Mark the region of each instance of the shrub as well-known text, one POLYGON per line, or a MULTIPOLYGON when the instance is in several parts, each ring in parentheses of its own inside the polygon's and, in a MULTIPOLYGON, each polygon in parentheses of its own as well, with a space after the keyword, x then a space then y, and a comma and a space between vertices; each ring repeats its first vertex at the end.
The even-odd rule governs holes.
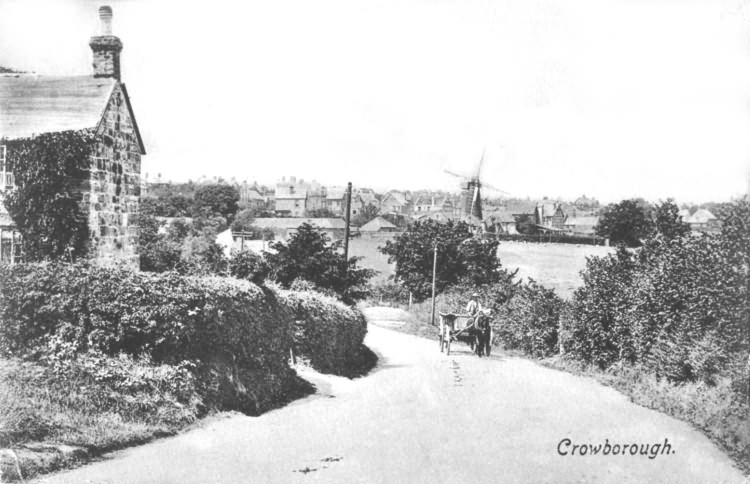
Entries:
POLYGON ((257 284, 261 284, 268 276, 270 269, 264 258, 262 256, 250 251, 233 251, 228 262, 229 271, 230 275, 239 279, 244 279, 257 284))
POLYGON ((331 242, 329 237, 320 229, 304 222, 290 237, 287 242, 274 242, 269 245, 275 252, 265 252, 265 258, 270 268, 271 278, 285 288, 289 288, 293 281, 300 279, 307 280, 320 289, 333 291, 339 298, 348 303, 352 303, 364 299, 368 294, 367 283, 376 271, 356 266, 361 258, 351 257, 346 260, 340 252, 342 241, 331 242))
POLYGON ((292 344, 291 313, 273 291, 234 279, 186 277, 173 273, 154 274, 133 272, 118 268, 105 268, 81 264, 48 264, 6 266, 0 269, 0 353, 9 356, 22 356, 33 359, 69 359, 92 351, 114 356, 122 353, 136 357, 146 356, 158 364, 180 364, 184 361, 194 361, 198 385, 207 406, 256 413, 286 399, 297 389, 293 372, 287 365, 288 351, 292 344))
POLYGON ((310 291, 282 291, 279 296, 293 309, 295 322, 294 343, 295 353, 301 355, 309 360, 311 366, 319 371, 332 373, 347 374, 347 368, 352 366, 354 356, 358 354, 367 331, 365 318, 359 310, 347 306, 333 298, 310 291))
POLYGON ((529 355, 536 358, 542 358, 558 353, 558 331, 560 318, 565 302, 551 290, 543 287, 530 278, 527 283, 519 285, 505 304, 499 307, 497 313, 493 319, 493 326, 497 339, 507 348, 520 350, 529 355))

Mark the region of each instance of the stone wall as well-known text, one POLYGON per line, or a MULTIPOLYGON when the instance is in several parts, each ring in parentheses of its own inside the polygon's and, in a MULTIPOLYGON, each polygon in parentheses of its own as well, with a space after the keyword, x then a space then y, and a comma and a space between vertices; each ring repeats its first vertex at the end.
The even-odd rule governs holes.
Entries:
POLYGON ((83 190, 84 202, 88 204, 88 216, 91 240, 91 256, 106 264, 122 261, 135 268, 139 267, 137 250, 138 236, 138 218, 140 191, 141 155, 138 140, 123 92, 118 84, 114 89, 98 132, 100 139, 91 160, 91 174, 88 182, 90 190, 83 190))

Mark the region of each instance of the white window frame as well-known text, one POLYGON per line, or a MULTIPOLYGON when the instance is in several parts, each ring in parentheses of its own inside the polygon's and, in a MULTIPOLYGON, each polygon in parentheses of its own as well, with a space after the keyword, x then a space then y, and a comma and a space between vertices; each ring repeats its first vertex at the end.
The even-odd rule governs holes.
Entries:
POLYGON ((12 172, 7 170, 8 166, 7 155, 7 145, 0 145, 0 191, 4 191, 11 188, 15 185, 13 174, 12 172))

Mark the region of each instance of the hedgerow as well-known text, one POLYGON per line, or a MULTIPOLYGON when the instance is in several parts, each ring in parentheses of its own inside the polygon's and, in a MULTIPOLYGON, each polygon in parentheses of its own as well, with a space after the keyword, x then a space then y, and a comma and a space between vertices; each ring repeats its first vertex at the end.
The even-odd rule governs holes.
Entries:
POLYGON ((354 364, 353 360, 358 354, 367 330, 364 316, 358 309, 345 305, 334 298, 310 291, 288 291, 280 290, 280 298, 292 309, 294 316, 294 349, 296 353, 308 359, 312 367, 323 372, 345 374, 354 364))
POLYGON ((236 279, 185 277, 174 273, 150 274, 84 264, 43 263, 0 267, 0 354, 47 362, 70 361, 82 354, 98 352, 111 357, 121 354, 149 358, 157 364, 181 365, 191 363, 205 408, 237 409, 249 413, 256 413, 291 397, 297 382, 287 360, 292 341, 292 313, 273 291, 236 279))
POLYGON ((746 378, 744 365, 748 349, 748 321, 750 317, 750 248, 747 241, 750 237, 750 206, 746 201, 734 204, 721 235, 658 237, 650 239, 636 254, 621 250, 604 258, 591 258, 583 274, 584 285, 574 293, 572 319, 567 323, 566 334, 571 335, 564 345, 570 356, 605 368, 619 361, 638 364, 674 382, 697 381, 713 384, 719 375, 732 375, 740 381, 746 378))

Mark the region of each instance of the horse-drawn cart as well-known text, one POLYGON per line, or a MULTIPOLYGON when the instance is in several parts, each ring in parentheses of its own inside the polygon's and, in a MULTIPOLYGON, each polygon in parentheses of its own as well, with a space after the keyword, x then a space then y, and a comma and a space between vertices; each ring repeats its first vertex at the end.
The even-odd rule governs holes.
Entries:
POLYGON ((475 318, 468 314, 445 313, 439 312, 439 335, 440 351, 445 350, 446 354, 450 355, 451 342, 460 341, 467 343, 470 347, 480 357, 484 355, 489 356, 490 352, 492 337, 492 330, 487 312, 480 312, 475 318))

